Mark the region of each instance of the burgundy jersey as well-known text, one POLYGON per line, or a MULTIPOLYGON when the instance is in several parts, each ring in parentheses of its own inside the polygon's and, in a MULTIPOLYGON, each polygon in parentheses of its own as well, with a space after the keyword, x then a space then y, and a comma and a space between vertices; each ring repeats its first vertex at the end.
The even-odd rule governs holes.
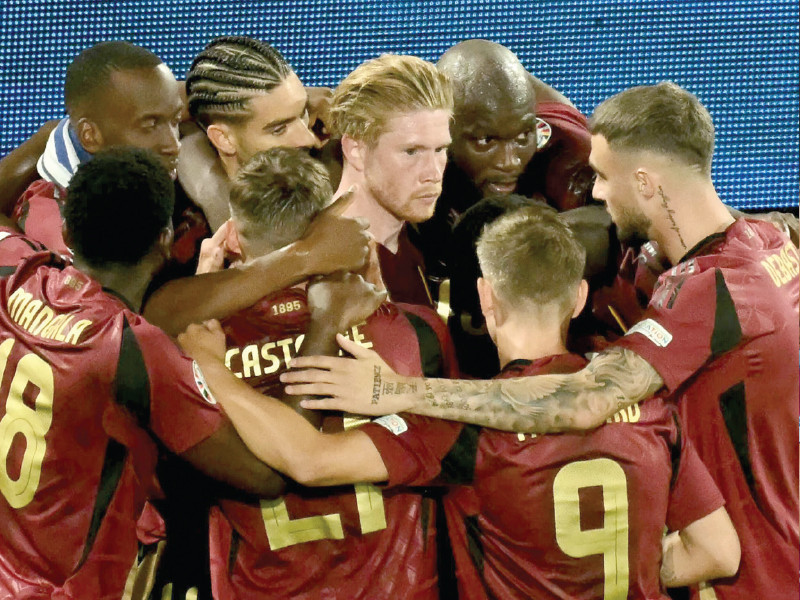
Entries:
POLYGON ((422 254, 410 241, 407 230, 408 225, 404 225, 399 235, 397 252, 393 253, 384 246, 379 244, 377 250, 381 273, 390 298, 394 302, 432 306, 433 302, 425 279, 425 264, 422 254))
POLYGON ((22 260, 29 257, 38 252, 46 251, 46 248, 41 244, 28 239, 25 235, 8 227, 0 226, 0 276, 6 276, 12 274, 16 269, 16 265, 22 260))
MULTIPOLYGON (((321 489, 298 489, 276 500, 220 501, 221 512, 211 514, 212 577, 215 597, 225 600, 233 598, 354 599, 392 598, 429 599, 438 598, 436 566, 436 513, 433 500, 416 491, 401 489, 386 491, 369 483, 321 489)), ((227 363, 233 372, 264 393, 277 393, 279 376, 300 346, 309 317, 305 291, 293 287, 264 298, 260 303, 222 322, 228 341, 227 363)), ((373 316, 347 333, 353 340, 378 352, 397 372, 410 375, 456 376, 454 353, 444 324, 432 310, 422 306, 384 304, 373 316)), ((429 419, 391 416, 379 420, 388 429, 415 428, 429 419)), ((323 426, 326 431, 342 430, 342 417, 326 417, 323 426)), ((344 427, 356 426, 364 419, 344 418, 344 427)), ((429 444, 437 443, 431 430, 429 444)))
MULTIPOLYGON (((371 437, 388 468, 390 485, 423 485, 436 476, 443 481, 472 482, 479 506, 478 520, 464 523, 470 547, 455 554, 457 560, 467 553, 485 583, 485 593, 496 598, 557 598, 561 599, 628 598, 667 598, 660 590, 659 574, 663 528, 679 529, 723 506, 723 500, 691 445, 679 443, 674 411, 662 399, 656 398, 621 411, 602 427, 588 434, 523 435, 455 424, 439 425, 439 443, 434 449, 410 434, 395 435, 375 425, 364 425, 364 431, 371 437)), ((533 361, 516 361, 505 368, 500 378, 575 372, 587 364, 580 356, 566 354, 533 361)), ((480 597, 473 589, 469 597, 480 597)))
MULTIPOLYGON (((66 197, 66 191, 52 182, 41 179, 33 182, 17 201, 12 213, 12 217, 28 239, 42 244, 48 249, 70 257, 72 253, 64 241, 62 233, 62 217, 61 210, 66 197)), ((206 219, 201 209, 188 198, 180 185, 176 182, 176 198, 173 215, 174 238, 171 250, 171 259, 158 276, 158 280, 162 283, 169 278, 193 275, 201 242, 211 233, 206 219)))
POLYGON ((536 105, 537 133, 539 148, 526 169, 519 183, 519 192, 525 195, 541 194, 560 212, 585 205, 589 195, 594 173, 588 165, 591 137, 588 129, 586 117, 574 107, 560 102, 543 102, 536 105))
POLYGON ((46 252, 22 261, 15 273, 0 280, 0 522, 0 598, 119 599, 137 552, 135 523, 146 497, 155 491, 153 474, 157 455, 156 438, 172 452, 181 453, 213 434, 224 419, 207 390, 201 373, 193 362, 183 355, 162 331, 150 325, 92 279, 46 252))
POLYGON ((713 583, 720 599, 796 598, 798 561, 798 460, 797 445, 798 399, 798 252, 789 239, 768 223, 739 219, 724 232, 707 238, 676 266, 660 276, 644 318, 614 345, 634 350, 658 371, 669 391, 675 393, 687 432, 722 492, 742 544, 742 561, 736 577, 713 583))

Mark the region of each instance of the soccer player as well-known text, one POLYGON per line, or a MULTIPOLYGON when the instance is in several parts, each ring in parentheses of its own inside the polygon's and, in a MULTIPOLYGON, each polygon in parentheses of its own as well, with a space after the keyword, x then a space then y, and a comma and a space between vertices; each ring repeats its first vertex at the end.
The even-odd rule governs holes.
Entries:
POLYGON ((14 219, 30 239, 41 242, 54 251, 69 255, 70 251, 61 235, 61 209, 65 199, 65 191, 78 166, 99 150, 114 146, 127 145, 149 149, 158 154, 171 176, 175 178, 179 148, 178 123, 183 106, 176 81, 170 70, 155 54, 141 47, 122 41, 110 41, 97 44, 81 52, 67 68, 64 91, 65 103, 69 118, 61 121, 49 137, 46 149, 37 162, 37 168, 42 179, 33 183, 17 202, 13 212, 14 219))
MULTIPOLYGON (((439 598, 436 577, 436 509, 432 499, 415 490, 397 490, 385 494, 375 486, 360 484, 353 487, 313 492, 296 487, 280 499, 222 499, 211 520, 212 570, 215 598, 321 598, 330 594, 350 598, 439 598)), ((332 191, 325 168, 305 152, 296 149, 276 148, 258 154, 240 170, 232 183, 230 197, 232 220, 226 243, 229 253, 246 262, 298 239, 316 214, 329 203, 332 191)), ((261 392, 271 396, 281 391, 278 378, 310 332, 313 317, 305 285, 299 285, 268 295, 257 304, 222 321, 227 340, 226 364, 236 375, 261 392)), ((443 323, 429 307, 385 303, 364 322, 350 328, 347 334, 359 343, 373 348, 399 369, 408 373, 437 372, 444 376, 456 375, 454 352, 443 323)), ((342 417, 334 416, 321 421, 319 413, 304 416, 327 431, 342 431, 342 417)), ((344 428, 356 427, 360 420, 346 415, 344 428)), ((351 303, 350 298, 327 301, 351 303)))
POLYGON ((334 92, 329 111, 333 136, 340 137, 344 163, 338 196, 355 184, 354 201, 345 214, 369 220, 369 231, 377 242, 381 271, 391 299, 395 301, 429 305, 433 302, 425 282, 423 258, 408 238, 408 225, 424 222, 432 216, 441 190, 450 138, 449 126, 453 108, 453 94, 448 78, 430 63, 411 56, 385 55, 361 64, 341 82, 334 92))
POLYGON ((420 236, 412 239, 424 253, 430 276, 438 281, 449 276, 447 248, 452 226, 465 210, 487 195, 516 193, 546 201, 561 211, 581 206, 590 198, 591 170, 587 164, 590 142, 586 119, 565 96, 529 73, 509 49, 487 40, 473 39, 458 43, 443 54, 436 66, 450 78, 454 87, 455 109, 451 127, 453 142, 450 149, 450 160, 444 175, 443 191, 433 218, 419 227, 420 236))
POLYGON ((135 521, 146 497, 154 493, 153 471, 160 444, 209 475, 255 493, 273 496, 282 490, 282 481, 247 451, 204 384, 202 373, 166 336, 135 313, 152 273, 162 264, 170 246, 173 187, 167 172, 152 153, 138 149, 100 152, 70 179, 70 200, 65 209, 66 228, 75 257, 75 267, 49 252, 31 252, 12 273, 5 271, 0 282, 0 350, 3 378, 0 430, 0 512, 4 524, 0 537, 0 596, 19 598, 119 598, 136 553, 135 521), (129 211, 128 227, 109 237, 104 233, 122 209, 129 211))
MULTIPOLYGON (((487 382, 457 382, 395 378, 374 358, 325 364, 325 371, 289 374, 294 379, 316 381, 287 391, 336 397, 335 401, 308 402, 309 407, 327 407, 369 414, 406 410, 511 430, 541 432, 594 428, 619 410, 663 388, 677 401, 685 423, 685 435, 692 440, 727 502, 727 507, 742 542, 742 565, 736 577, 712 583, 717 598, 793 598, 797 588, 798 538, 798 479, 795 422, 798 418, 798 371, 796 363, 798 333, 798 252, 787 237, 769 223, 733 218, 718 197, 710 177, 715 131, 709 114, 696 97, 673 83, 628 89, 600 104, 593 114, 591 164, 597 175, 592 193, 605 204, 620 231, 636 231, 656 241, 674 266, 660 277, 643 319, 631 327, 626 336, 593 358, 585 368, 570 376, 543 376, 487 382), (403 394, 373 393, 374 379, 402 386, 403 394)), ((303 359, 298 365, 313 366, 314 360, 303 359)))
MULTIPOLYGON (((188 73, 186 85, 189 112, 203 130, 184 138, 178 165, 179 175, 191 197, 201 205, 216 228, 228 218, 229 180, 244 163, 257 152, 278 146, 309 148, 319 143, 309 128, 309 97, 298 78, 281 54, 268 44, 242 36, 224 36, 214 40, 196 57, 188 73)), ((191 323, 211 318, 223 318, 252 305, 264 296, 314 275, 361 268, 367 256, 366 222, 339 217, 346 200, 321 213, 302 239, 240 267, 168 282, 148 299, 145 316, 174 335, 191 323)))
POLYGON ((283 56, 271 45, 252 38, 240 36, 223 36, 213 40, 195 58, 187 74, 186 87, 188 112, 202 130, 184 137, 179 166, 181 180, 186 181, 187 191, 204 209, 214 230, 228 219, 228 183, 240 168, 256 153, 276 146, 313 148, 320 143, 309 127, 309 95, 283 56))
MULTIPOLYGON (((681 446, 674 420, 674 410, 658 397, 621 411, 596 433, 539 437, 478 430, 443 421, 430 421, 415 428, 404 415, 392 415, 343 434, 325 435, 306 425, 276 402, 266 400, 261 415, 226 403, 226 410, 235 420, 247 419, 250 432, 243 437, 257 454, 306 485, 340 484, 356 481, 388 481, 390 490, 399 485, 424 485, 439 477, 473 484, 478 501, 477 520, 462 529, 471 533, 454 550, 462 578, 480 571, 480 579, 462 580, 460 588, 465 597, 540 598, 661 598, 659 570, 662 554, 662 532, 665 522, 680 530, 665 538, 662 578, 668 585, 734 573, 738 562, 738 540, 722 505, 722 498, 690 445, 681 446)), ((505 370, 503 377, 532 373, 569 373, 580 369, 587 361, 565 350, 566 324, 586 299, 586 284, 581 282, 584 252, 564 223, 546 212, 525 210, 503 218, 489 228, 478 247, 485 279, 479 284, 482 305, 505 370)), ((222 348, 208 352, 213 335, 199 327, 181 337, 209 373, 210 386, 228 386, 231 376, 220 372, 222 348)), ((356 356, 364 351, 357 344, 343 343, 356 356)))

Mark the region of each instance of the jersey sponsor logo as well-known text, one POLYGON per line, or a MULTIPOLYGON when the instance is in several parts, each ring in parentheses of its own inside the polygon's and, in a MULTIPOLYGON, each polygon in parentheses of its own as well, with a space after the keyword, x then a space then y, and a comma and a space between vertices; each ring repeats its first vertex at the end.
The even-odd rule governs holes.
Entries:
POLYGON ((776 287, 782 287, 795 278, 800 274, 800 255, 792 242, 788 242, 780 251, 773 254, 764 259, 760 263, 772 280, 776 287))
POLYGON ((635 333, 639 333, 644 336, 659 347, 665 347, 669 345, 673 338, 672 334, 667 331, 664 327, 652 319, 646 319, 637 323, 632 327, 628 331, 625 335, 630 335, 635 333))
MULTIPOLYGON (((297 355, 300 349, 304 338, 304 334, 300 334, 273 341, 264 341, 247 345, 242 347, 231 347, 226 351, 225 364, 238 378, 248 378, 274 374, 287 369, 289 361, 297 355)), ((371 348, 372 344, 361 331, 362 324, 353 327, 343 334, 349 339, 366 348, 371 348)))
POLYGON ((8 299, 6 309, 9 316, 23 329, 35 336, 47 339, 52 339, 74 345, 78 345, 82 333, 92 324, 92 320, 82 319, 74 323, 75 314, 59 314, 52 308, 39 299, 34 299, 32 294, 21 288, 17 288, 8 299))
POLYGON ((405 420, 397 414, 391 414, 374 419, 373 422, 385 428, 397 436, 403 434, 408 430, 408 426, 405 420))
POLYGON ((218 404, 210 389, 199 366, 196 361, 192 361, 192 366, 194 379, 199 392, 206 402, 213 405, 218 404))
POLYGON ((549 141, 552 135, 552 126, 541 118, 537 118, 536 121, 537 149, 543 149, 549 141))

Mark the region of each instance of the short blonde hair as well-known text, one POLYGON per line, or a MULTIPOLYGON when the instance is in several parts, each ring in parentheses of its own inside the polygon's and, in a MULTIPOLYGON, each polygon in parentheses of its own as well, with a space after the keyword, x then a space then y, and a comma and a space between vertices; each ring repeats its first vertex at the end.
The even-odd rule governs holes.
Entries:
POLYGON ((586 252, 562 217, 547 207, 531 206, 503 215, 485 227, 476 245, 478 259, 483 277, 491 283, 495 293, 506 305, 534 309, 555 303, 565 315, 571 315, 576 299, 576 292, 584 273, 586 252))
POLYGON ((414 56, 384 54, 377 58, 363 63, 345 78, 335 90, 331 103, 330 112, 333 134, 338 137, 346 135, 373 145, 384 131, 387 121, 396 115, 421 110, 440 110, 453 111, 453 92, 449 78, 431 63, 414 56))
POLYGON ((662 82, 657 85, 634 87, 619 93, 601 103, 595 110, 590 120, 590 132, 604 137, 612 150, 650 151, 671 156, 704 174, 710 175, 714 143, 714 127, 711 116, 696 96, 672 82, 662 82))

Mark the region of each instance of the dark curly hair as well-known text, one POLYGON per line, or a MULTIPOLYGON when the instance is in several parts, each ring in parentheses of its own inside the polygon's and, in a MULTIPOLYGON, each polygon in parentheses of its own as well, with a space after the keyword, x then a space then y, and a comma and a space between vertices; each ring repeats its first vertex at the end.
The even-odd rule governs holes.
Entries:
POLYGON ((138 148, 118 147, 96 153, 89 162, 81 164, 69 185, 63 215, 74 253, 92 266, 101 267, 112 264, 133 265, 139 262, 155 244, 161 231, 171 223, 175 197, 174 183, 154 152, 138 148))

